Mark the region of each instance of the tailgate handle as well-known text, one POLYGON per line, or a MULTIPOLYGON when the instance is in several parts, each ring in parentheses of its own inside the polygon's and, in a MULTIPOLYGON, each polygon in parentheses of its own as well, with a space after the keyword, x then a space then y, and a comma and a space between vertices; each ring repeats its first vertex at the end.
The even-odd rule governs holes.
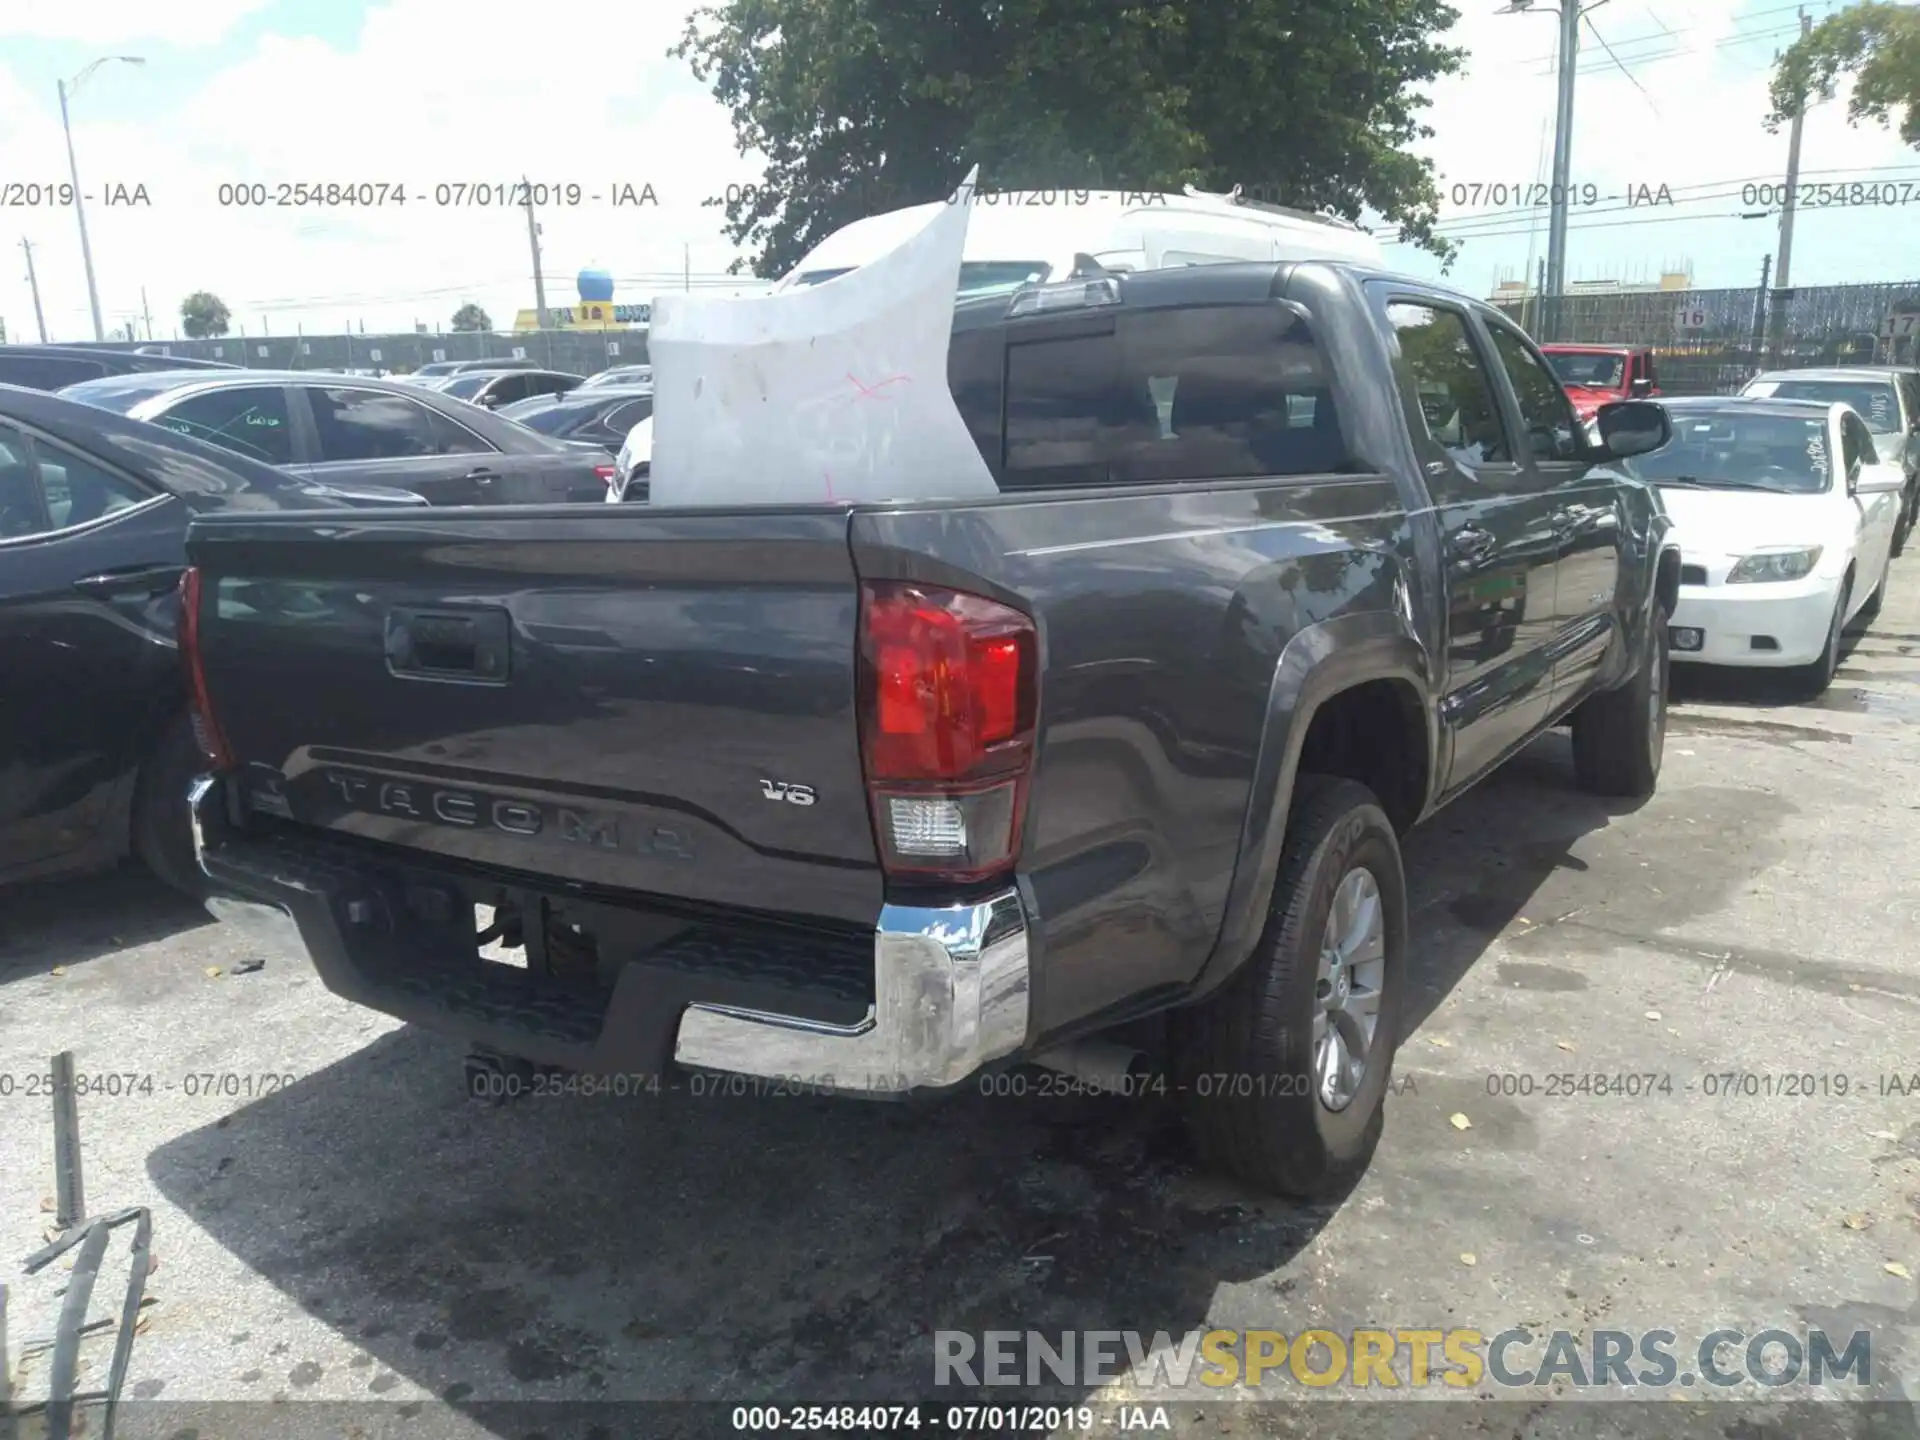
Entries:
POLYGON ((509 673, 510 615, 503 609, 417 609, 396 607, 386 615, 385 648, 389 672, 400 677, 483 684, 503 684, 509 673))

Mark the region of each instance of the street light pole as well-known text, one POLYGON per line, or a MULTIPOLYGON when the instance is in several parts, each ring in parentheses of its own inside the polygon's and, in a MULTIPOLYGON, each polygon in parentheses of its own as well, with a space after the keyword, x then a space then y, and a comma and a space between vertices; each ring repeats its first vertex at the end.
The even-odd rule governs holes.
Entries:
POLYGON ((1559 66, 1552 187, 1550 193, 1550 219, 1547 264, 1550 305, 1547 335, 1554 340, 1563 339, 1561 324, 1567 240, 1575 70, 1578 52, 1580 8, 1576 0, 1561 0, 1560 17, 1559 66))
MULTIPOLYGON (((1558 48, 1557 95, 1552 184, 1549 197, 1550 214, 1543 315, 1542 339, 1561 339, 1562 312, 1571 178, 1571 148, 1574 96, 1580 22, 1586 12, 1605 4, 1607 0, 1592 0, 1583 6, 1579 0, 1562 0, 1557 9, 1560 31, 1558 48)), ((1527 13, 1533 11, 1533 0, 1510 0, 1506 9, 1497 13, 1527 13)))
POLYGON ((90 305, 95 341, 103 341, 105 337, 77 167, 69 117, 69 99, 92 72, 110 60, 119 60, 129 64, 144 65, 144 58, 136 56, 110 56, 97 59, 84 68, 71 82, 58 81, 61 116, 67 149, 90 305))

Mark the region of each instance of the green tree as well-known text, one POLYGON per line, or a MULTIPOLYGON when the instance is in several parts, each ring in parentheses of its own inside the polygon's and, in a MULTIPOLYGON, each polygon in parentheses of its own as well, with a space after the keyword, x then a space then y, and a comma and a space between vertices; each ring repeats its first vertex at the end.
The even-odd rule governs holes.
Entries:
POLYGON ((1775 67, 1770 89, 1771 110, 1765 122, 1770 131, 1791 120, 1802 93, 1811 101, 1833 99, 1841 75, 1852 74, 1856 80, 1848 107, 1849 120, 1856 124, 1868 118, 1891 127, 1896 109, 1902 111, 1897 131, 1908 144, 1920 147, 1920 9, 1906 5, 1863 0, 1818 22, 1782 54, 1775 67))
POLYGON ((217 338, 229 333, 231 314, 227 305, 211 292, 202 290, 192 293, 182 301, 180 309, 183 330, 189 338, 217 338))
POLYGON ((454 331, 488 331, 493 328, 490 316, 475 302, 465 302, 454 314, 451 321, 451 326, 454 331))
POLYGON ((738 147, 768 157, 764 183, 728 200, 727 232, 736 243, 758 245, 753 267, 763 278, 781 274, 830 231, 867 213, 944 198, 976 161, 988 189, 1079 187, 1176 191, 1185 183, 1220 192, 1240 183, 1251 197, 1358 217, 1367 206, 1399 224, 1402 236, 1449 258, 1453 248, 1434 232, 1439 194, 1432 165, 1407 148, 1433 132, 1420 119, 1423 83, 1458 69, 1465 52, 1436 43, 1459 13, 1442 0, 1357 0, 1308 6, 1296 0, 959 0, 905 5, 896 0, 723 0, 697 12, 674 50, 731 110, 738 147))

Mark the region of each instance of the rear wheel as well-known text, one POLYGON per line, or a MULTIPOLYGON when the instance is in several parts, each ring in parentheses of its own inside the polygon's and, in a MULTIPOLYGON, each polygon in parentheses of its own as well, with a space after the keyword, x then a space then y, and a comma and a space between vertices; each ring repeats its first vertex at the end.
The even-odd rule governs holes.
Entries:
POLYGON ((1256 951, 1234 978, 1208 999, 1171 1017, 1175 1075, 1196 1145, 1207 1162, 1260 1189, 1303 1199, 1337 1193, 1365 1168, 1379 1140, 1397 1037, 1407 942, 1405 885, 1395 831, 1371 790, 1347 779, 1304 775, 1296 788, 1270 919, 1256 951))
POLYGON ((1667 612, 1656 600, 1649 615, 1640 661, 1632 678, 1624 686, 1589 697, 1573 714, 1572 735, 1576 784, 1592 794, 1633 798, 1649 796, 1655 788, 1663 759, 1670 671, 1667 612))
POLYGON ((195 860, 187 800, 187 791, 202 762, 188 719, 182 713, 167 730, 139 774, 131 822, 133 853, 165 884, 196 901, 206 897, 205 877, 195 860))

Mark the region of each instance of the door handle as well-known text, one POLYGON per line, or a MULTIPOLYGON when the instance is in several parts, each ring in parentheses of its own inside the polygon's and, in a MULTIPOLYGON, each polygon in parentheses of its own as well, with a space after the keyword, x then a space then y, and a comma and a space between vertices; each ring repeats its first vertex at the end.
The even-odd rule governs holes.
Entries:
POLYGON ((127 594, 161 594, 178 586, 184 568, 179 564, 123 567, 73 581, 73 588, 83 593, 103 597, 127 594))
POLYGON ((1498 538, 1491 532, 1475 525, 1465 525, 1452 532, 1448 542, 1454 553, 1463 558, 1478 558, 1494 548, 1498 538))
POLYGON ((478 467, 468 472, 465 478, 472 480, 481 485, 488 485, 499 478, 498 473, 484 467, 478 467))

